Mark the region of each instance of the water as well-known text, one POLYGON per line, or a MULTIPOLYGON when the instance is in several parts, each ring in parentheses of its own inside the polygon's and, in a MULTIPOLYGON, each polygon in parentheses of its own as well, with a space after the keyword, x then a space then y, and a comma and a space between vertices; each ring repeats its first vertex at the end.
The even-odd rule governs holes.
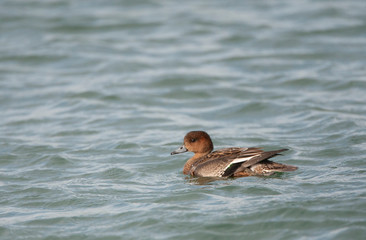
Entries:
POLYGON ((132 1, 1 0, 0 16, 0 239, 323 239, 364 239, 366 230, 366 1, 341 1, 166 1, 146 0, 132 1), (266 149, 290 148, 277 162, 299 166, 299 171, 269 177, 253 177, 209 182, 188 178, 181 173, 184 163, 192 154, 170 155, 181 143, 186 132, 199 129, 206 130, 212 137, 216 148, 232 146, 260 146, 266 149))

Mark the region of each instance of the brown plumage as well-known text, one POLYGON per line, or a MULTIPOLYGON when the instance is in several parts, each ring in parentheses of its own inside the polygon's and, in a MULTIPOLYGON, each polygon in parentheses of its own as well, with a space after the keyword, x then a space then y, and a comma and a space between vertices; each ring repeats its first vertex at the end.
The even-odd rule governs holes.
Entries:
POLYGON ((265 152, 259 148, 243 148, 235 147, 222 149, 212 152, 213 146, 210 136, 205 131, 193 131, 186 134, 183 145, 178 149, 170 154, 172 155, 189 151, 196 154, 185 163, 183 170, 183 174, 189 174, 193 176, 210 177, 240 177, 256 175, 269 175, 275 172, 295 171, 298 167, 273 162, 267 160, 288 149, 283 149, 265 152))

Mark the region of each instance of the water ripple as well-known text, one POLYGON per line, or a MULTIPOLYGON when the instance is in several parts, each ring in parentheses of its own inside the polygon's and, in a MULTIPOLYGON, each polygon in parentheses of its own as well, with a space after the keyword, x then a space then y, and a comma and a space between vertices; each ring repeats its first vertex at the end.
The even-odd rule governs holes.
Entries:
POLYGON ((365 234, 365 136, 366 108, 365 53, 365 5, 363 1, 252 1, 210 1, 156 1, 150 0, 107 2, 99 0, 83 1, 60 0, 44 1, 4 0, 0 12, 0 111, 0 233, 1 239, 121 239, 216 239, 220 238, 253 239, 363 239, 365 234), (174 156, 168 154, 180 145, 186 131, 202 129, 211 133, 216 149, 231 146, 260 146, 266 149, 290 148, 283 156, 276 157, 277 161, 298 166, 298 171, 271 176, 223 180, 185 177, 180 171, 191 153, 174 156))

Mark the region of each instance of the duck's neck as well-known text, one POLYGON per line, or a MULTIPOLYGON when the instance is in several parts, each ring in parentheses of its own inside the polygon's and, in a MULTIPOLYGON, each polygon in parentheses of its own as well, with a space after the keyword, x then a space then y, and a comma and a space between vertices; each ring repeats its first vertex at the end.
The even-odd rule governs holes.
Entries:
POLYGON ((183 169, 183 174, 189 175, 187 174, 189 174, 193 164, 202 157, 210 153, 211 152, 206 152, 208 153, 195 153, 195 155, 186 162, 183 169))

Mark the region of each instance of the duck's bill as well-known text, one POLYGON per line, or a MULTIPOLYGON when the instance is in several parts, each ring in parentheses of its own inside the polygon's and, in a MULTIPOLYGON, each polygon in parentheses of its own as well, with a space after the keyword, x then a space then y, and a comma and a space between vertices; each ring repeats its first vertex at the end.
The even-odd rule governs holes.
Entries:
POLYGON ((183 144, 181 147, 176 150, 172 152, 171 151, 171 155, 182 153, 189 151, 188 150, 183 144))

